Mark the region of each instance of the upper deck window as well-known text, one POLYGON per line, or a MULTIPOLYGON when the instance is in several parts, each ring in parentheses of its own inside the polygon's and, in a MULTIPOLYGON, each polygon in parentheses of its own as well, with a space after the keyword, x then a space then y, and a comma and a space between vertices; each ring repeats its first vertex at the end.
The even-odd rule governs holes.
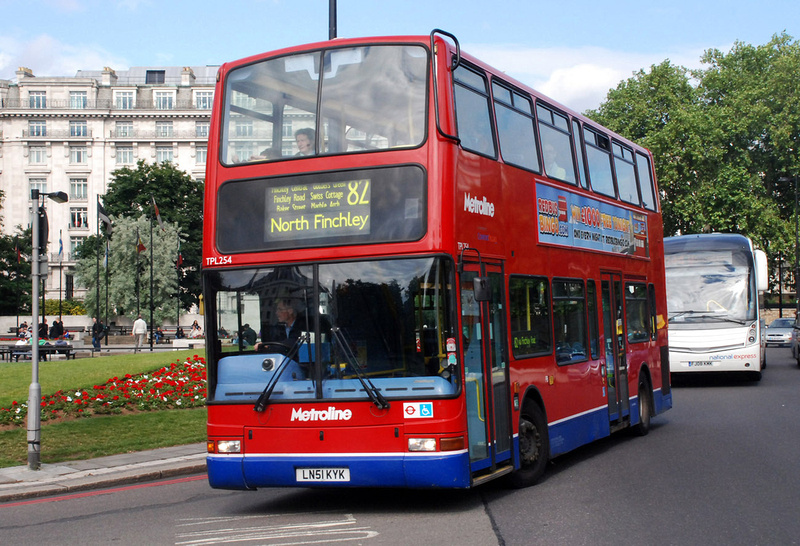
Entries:
POLYGON ((483 76, 462 64, 456 70, 454 75, 455 85, 455 100, 458 135, 464 148, 492 158, 496 157, 496 150, 493 135, 487 83, 483 76))
POLYGON ((614 163, 620 199, 632 204, 639 205, 640 203, 635 173, 634 158, 632 150, 615 142, 613 146, 614 163))
POLYGON ((226 79, 221 154, 221 162, 229 164, 317 155, 338 154, 419 146, 425 139, 428 55, 423 46, 391 45, 334 49, 302 53, 270 59, 233 69, 226 79), (246 124, 253 126, 250 134, 243 134, 237 129, 246 124))
POLYGON ((504 161, 536 172, 540 171, 531 102, 529 98, 516 91, 494 83, 493 88, 498 134, 502 156, 504 161))
POLYGON ((643 154, 636 152, 636 164, 641 192, 643 206, 649 210, 656 211, 656 202, 655 191, 651 171, 649 158, 643 154))
POLYGON ((611 167, 611 151, 610 140, 605 135, 588 128, 584 128, 584 135, 588 168, 588 172, 592 189, 596 192, 612 197, 616 197, 613 175, 611 167))
POLYGON ((576 179, 574 163, 572 159, 572 153, 570 131, 567 117, 540 104, 537 104, 537 113, 539 124, 539 132, 542 143, 544 165, 546 173, 549 177, 564 181, 576 185, 576 179))

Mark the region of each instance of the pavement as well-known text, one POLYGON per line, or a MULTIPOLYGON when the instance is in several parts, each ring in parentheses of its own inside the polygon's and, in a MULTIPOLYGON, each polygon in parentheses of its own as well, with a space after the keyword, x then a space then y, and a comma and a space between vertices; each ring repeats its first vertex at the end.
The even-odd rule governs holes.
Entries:
POLYGON ((0 468, 0 503, 23 500, 45 496, 65 494, 92 489, 155 480, 182 475, 206 473, 206 443, 199 443, 138 452, 134 452, 79 461, 66 462, 55 464, 42 464, 40 470, 32 470, 27 466, 0 468))

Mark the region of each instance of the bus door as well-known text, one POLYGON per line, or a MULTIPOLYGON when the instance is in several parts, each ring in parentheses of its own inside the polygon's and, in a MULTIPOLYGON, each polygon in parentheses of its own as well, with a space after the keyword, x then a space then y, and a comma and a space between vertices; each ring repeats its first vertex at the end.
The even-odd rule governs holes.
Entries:
POLYGON ((484 263, 480 265, 466 263, 460 277, 463 351, 466 381, 464 386, 467 406, 470 463, 472 472, 493 470, 498 466, 511 465, 511 435, 507 352, 506 345, 504 296, 502 266, 484 263), (489 301, 476 301, 472 282, 479 276, 488 278, 490 291, 489 301))
POLYGON ((604 356, 608 393, 608 402, 609 420, 613 423, 622 421, 629 413, 627 350, 627 337, 625 331, 624 308, 621 275, 613 273, 602 273, 602 301, 605 345, 604 350, 604 356))

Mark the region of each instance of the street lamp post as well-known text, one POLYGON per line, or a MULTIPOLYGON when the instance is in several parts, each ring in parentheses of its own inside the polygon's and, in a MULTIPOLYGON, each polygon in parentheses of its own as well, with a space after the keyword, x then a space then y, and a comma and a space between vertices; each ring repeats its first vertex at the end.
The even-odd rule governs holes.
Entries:
POLYGON ((29 389, 27 420, 27 448, 28 462, 30 470, 40 470, 41 466, 40 453, 40 438, 41 428, 40 411, 41 389, 38 379, 39 355, 39 337, 37 321, 39 310, 39 280, 45 278, 47 274, 47 261, 40 260, 40 253, 44 246, 40 238, 46 239, 46 234, 41 234, 42 228, 47 228, 47 220, 43 200, 40 206, 40 198, 47 197, 57 203, 63 203, 69 201, 66 192, 53 192, 49 193, 41 192, 37 189, 31 189, 31 198, 35 207, 35 216, 32 226, 32 308, 33 324, 31 342, 32 379, 29 389))

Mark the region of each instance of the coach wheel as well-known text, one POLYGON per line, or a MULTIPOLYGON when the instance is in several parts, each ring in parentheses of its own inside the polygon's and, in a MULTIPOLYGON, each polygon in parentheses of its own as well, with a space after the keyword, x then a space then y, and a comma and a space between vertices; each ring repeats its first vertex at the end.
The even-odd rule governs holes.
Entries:
POLYGON ((540 406, 532 402, 525 402, 520 416, 519 433, 518 437, 519 442, 520 468, 511 474, 510 478, 511 484, 515 487, 525 487, 535 484, 544 473, 549 455, 549 441, 546 420, 540 406))
POLYGON ((644 374, 641 374, 638 387, 639 413, 639 422, 633 429, 636 434, 640 436, 646 436, 650 429, 650 424, 652 412, 652 404, 651 391, 648 379, 644 374))

